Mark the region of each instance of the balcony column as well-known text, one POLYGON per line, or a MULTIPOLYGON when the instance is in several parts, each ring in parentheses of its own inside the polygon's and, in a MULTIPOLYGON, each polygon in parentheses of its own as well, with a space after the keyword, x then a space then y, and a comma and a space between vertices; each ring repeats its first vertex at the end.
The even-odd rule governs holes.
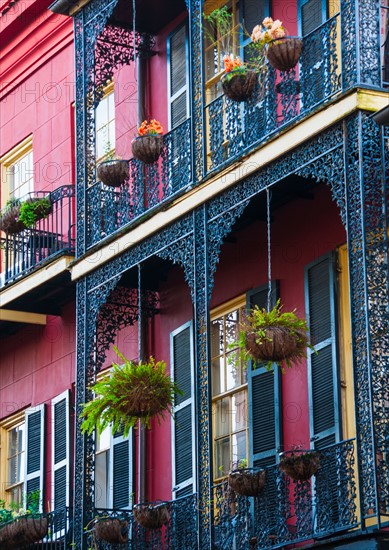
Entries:
POLYGON ((376 517, 380 527, 379 513, 389 512, 389 495, 387 483, 389 468, 385 458, 389 450, 386 430, 389 422, 389 409, 387 403, 389 381, 388 245, 386 210, 387 184, 385 180, 382 142, 378 126, 362 112, 345 121, 346 146, 345 151, 345 161, 348 249, 349 258, 353 355, 359 484, 362 527, 367 517, 376 517))
POLYGON ((380 38, 380 3, 375 0, 341 0, 341 45, 343 90, 362 84, 373 86, 381 86, 380 38))

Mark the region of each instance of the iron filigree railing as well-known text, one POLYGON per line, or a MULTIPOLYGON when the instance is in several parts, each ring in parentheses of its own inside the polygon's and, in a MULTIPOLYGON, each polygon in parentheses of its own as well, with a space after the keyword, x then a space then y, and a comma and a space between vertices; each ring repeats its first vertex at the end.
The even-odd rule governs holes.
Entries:
POLYGON ((192 184, 192 173, 191 164, 192 154, 190 134, 191 128, 189 119, 163 137, 164 144, 161 156, 157 161, 151 164, 146 164, 134 159, 129 160, 129 178, 118 188, 109 187, 98 181, 87 190, 87 246, 90 247, 129 223, 141 218, 146 213, 154 212, 157 207, 178 194, 192 184))
POLYGON ((285 72, 276 71, 270 67, 265 77, 266 81, 263 86, 258 86, 251 99, 245 102, 234 102, 222 94, 205 107, 205 117, 207 128, 208 140, 206 144, 207 172, 211 172, 232 161, 256 146, 287 124, 305 115, 341 91, 341 75, 339 41, 340 37, 340 15, 337 14, 315 30, 304 37, 302 54, 298 65, 292 70, 285 72))
POLYGON ((38 221, 30 228, 14 233, 6 233, 0 240, 0 245, 3 251, 2 260, 1 287, 25 275, 45 262, 65 253, 74 254, 75 248, 75 235, 74 206, 75 187, 71 185, 64 185, 49 193, 45 192, 36 192, 23 199, 49 197, 52 207, 50 212, 45 218, 38 221))
POLYGON ((134 516, 132 510, 113 510, 103 509, 95 510, 95 517, 88 527, 88 546, 100 550, 112 550, 118 548, 125 550, 194 550, 198 548, 197 523, 197 496, 194 494, 164 503, 166 510, 165 517, 167 521, 161 528, 146 528, 139 525, 134 516), (122 540, 128 539, 120 544, 105 541, 97 535, 96 524, 99 520, 104 521, 116 518, 123 521, 122 540))
POLYGON ((214 547, 223 550, 238 549, 243 550, 279 548, 300 541, 319 538, 356 527, 358 523, 356 512, 356 483, 354 447, 354 440, 350 440, 319 450, 320 466, 316 475, 307 481, 293 481, 276 466, 266 468, 266 480, 264 488, 257 497, 238 496, 229 487, 226 481, 214 487, 214 547))

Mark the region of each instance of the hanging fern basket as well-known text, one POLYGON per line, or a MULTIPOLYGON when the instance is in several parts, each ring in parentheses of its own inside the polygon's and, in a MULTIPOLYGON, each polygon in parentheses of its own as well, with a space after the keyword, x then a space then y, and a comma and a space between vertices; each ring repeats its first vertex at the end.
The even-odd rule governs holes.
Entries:
POLYGON ((120 159, 114 159, 105 161, 99 164, 97 168, 97 176, 98 180, 102 181, 106 185, 112 187, 120 187, 125 181, 129 176, 129 168, 128 161, 120 159))
POLYGON ((23 222, 19 220, 21 204, 16 204, 3 210, 0 214, 0 230, 5 232, 9 234, 16 234, 24 230, 25 226, 23 222))
POLYGON ((222 84, 223 90, 226 96, 233 101, 237 102, 246 101, 251 97, 254 91, 257 77, 256 73, 252 71, 246 71, 244 72, 237 70, 226 73, 222 78, 222 84))
POLYGON ((133 510, 134 516, 136 520, 142 527, 153 530, 158 529, 169 522, 170 516, 167 505, 164 503, 160 503, 156 504, 152 503, 147 503, 143 504, 138 504, 134 506, 133 510))
POLYGON ((295 37, 283 37, 275 40, 269 43, 266 55, 269 62, 272 67, 281 71, 287 71, 295 67, 299 60, 302 51, 303 43, 302 39, 295 37))
POLYGON ((230 488, 234 490, 238 495, 247 496, 258 496, 264 487, 266 478, 266 474, 264 470, 257 470, 248 468, 232 470, 229 474, 228 481, 230 488))
POLYGON ((246 348, 252 358, 258 361, 274 362, 278 363, 287 360, 292 361, 296 358, 300 358, 305 355, 308 344, 308 340, 307 333, 303 330, 280 326, 268 326, 261 328, 261 332, 252 331, 246 334, 246 348))
POLYGON ((21 202, 19 201, 4 208, 0 214, 0 230, 10 234, 16 234, 30 227, 34 226, 36 222, 48 216, 52 212, 53 208, 50 198, 48 196, 44 197, 33 197, 21 202))
POLYGON ((119 518, 101 518, 95 525, 93 529, 94 534, 97 539, 113 544, 124 544, 128 542, 128 534, 129 530, 128 521, 117 519, 119 518))
POLYGON ((306 481, 310 479, 312 475, 315 475, 320 467, 320 454, 316 451, 291 451, 287 452, 284 452, 280 457, 279 469, 296 481, 306 481))
POLYGON ((151 164, 157 161, 162 152, 163 146, 163 136, 156 134, 150 134, 152 135, 137 136, 132 142, 132 153, 134 158, 141 161, 146 164, 151 164))

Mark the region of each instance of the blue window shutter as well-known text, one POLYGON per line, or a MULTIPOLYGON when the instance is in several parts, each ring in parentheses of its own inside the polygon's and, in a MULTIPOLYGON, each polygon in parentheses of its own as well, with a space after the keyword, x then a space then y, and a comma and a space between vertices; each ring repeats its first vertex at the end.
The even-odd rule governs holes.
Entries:
POLYGON ((60 509, 70 505, 70 500, 69 488, 70 480, 70 421, 69 417, 70 407, 69 389, 57 396, 51 401, 52 427, 52 481, 53 485, 52 494, 52 510, 60 509))
POLYGON ((109 466, 110 494, 110 506, 113 508, 129 508, 132 504, 132 496, 133 491, 132 472, 133 459, 132 454, 132 442, 133 432, 131 428, 128 436, 124 437, 120 432, 111 435, 110 455, 109 466))
POLYGON ((194 414, 194 388, 193 353, 192 341, 193 343, 192 323, 190 322, 172 332, 170 337, 171 347, 171 374, 178 387, 183 391, 183 395, 176 396, 173 412, 172 431, 172 466, 173 498, 189 495, 194 491, 194 478, 193 474, 194 466, 193 424, 194 414))
POLYGON ((32 491, 40 490, 40 503, 41 510, 44 499, 44 433, 45 411, 45 407, 42 403, 42 405, 29 409, 25 412, 26 432, 26 449, 25 472, 25 483, 24 492, 28 500, 28 496, 32 491))
POLYGON ((340 420, 338 386, 336 314, 334 265, 334 256, 330 254, 323 257, 306 267, 305 274, 305 284, 307 319, 310 328, 311 342, 315 348, 316 352, 308 351, 309 401, 311 414, 310 423, 311 439, 314 443, 315 448, 322 448, 340 440, 340 420))
MULTIPOLYGON (((249 363, 248 368, 249 423, 250 441, 250 464, 254 466, 263 467, 274 465, 277 459, 277 452, 281 444, 280 385, 280 374, 279 369, 275 367, 274 372, 269 372, 258 364, 255 369, 249 363)), ((267 308, 268 294, 268 284, 247 293, 247 307, 251 308, 256 305, 261 308, 267 308)), ((274 307, 278 298, 279 292, 277 284, 274 280, 271 284, 271 294, 270 307, 274 307)))

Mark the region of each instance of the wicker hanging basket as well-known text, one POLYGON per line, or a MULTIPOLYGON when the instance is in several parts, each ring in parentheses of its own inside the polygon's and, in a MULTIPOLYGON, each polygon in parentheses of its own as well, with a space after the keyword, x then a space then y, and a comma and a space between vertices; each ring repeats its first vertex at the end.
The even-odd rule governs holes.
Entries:
POLYGON ((128 161, 119 159, 114 159, 105 161, 99 164, 97 168, 97 176, 98 180, 102 181, 106 185, 112 187, 120 187, 129 176, 129 168, 128 161))
POLYGON ((291 330, 287 327, 279 326, 270 326, 263 328, 264 335, 260 336, 255 332, 248 332, 246 335, 246 348, 252 358, 258 361, 279 362, 289 359, 293 360, 294 357, 299 357, 306 352, 305 350, 308 345, 308 335, 304 330, 296 329, 291 330))
POLYGON ((128 542, 128 533, 129 529, 128 525, 128 521, 117 519, 119 518, 101 518, 95 525, 93 529, 95 537, 100 540, 113 544, 124 544, 128 542))
POLYGON ((48 534, 48 522, 47 517, 32 517, 24 516, 16 519, 0 528, 0 548, 15 549, 19 549, 25 546, 39 541, 48 534))
POLYGON ((147 503, 143 504, 138 504, 134 506, 133 510, 134 516, 137 522, 143 527, 149 529, 158 529, 169 522, 170 516, 167 505, 164 503, 160 503, 156 504, 152 503, 147 503))
POLYGON ((238 494, 244 496, 257 496, 262 490, 265 484, 266 476, 266 472, 263 470, 257 470, 248 468, 232 470, 229 474, 228 481, 230 487, 238 494))
POLYGON ((281 71, 287 71, 293 68, 298 62, 302 51, 303 43, 302 39, 294 37, 283 37, 275 40, 269 43, 266 54, 268 61, 272 67, 281 71))
POLYGON ((141 161, 146 164, 150 164, 157 161, 162 152, 163 146, 163 136, 156 134, 151 134, 149 135, 139 136, 135 138, 132 142, 132 153, 134 158, 141 161))
POLYGON ((21 204, 16 204, 5 209, 0 214, 0 230, 5 232, 9 234, 15 234, 24 231, 25 227, 24 223, 19 220, 19 217, 21 204))
POLYGON ((320 454, 316 451, 311 451, 292 451, 281 453, 279 466, 281 471, 296 481, 307 481, 313 475, 315 475, 320 467, 320 454))
POLYGON ((255 72, 251 71, 242 72, 238 70, 239 71, 231 71, 222 76, 222 85, 225 95, 230 99, 236 102, 247 101, 252 95, 255 88, 256 80, 257 76, 255 72))

